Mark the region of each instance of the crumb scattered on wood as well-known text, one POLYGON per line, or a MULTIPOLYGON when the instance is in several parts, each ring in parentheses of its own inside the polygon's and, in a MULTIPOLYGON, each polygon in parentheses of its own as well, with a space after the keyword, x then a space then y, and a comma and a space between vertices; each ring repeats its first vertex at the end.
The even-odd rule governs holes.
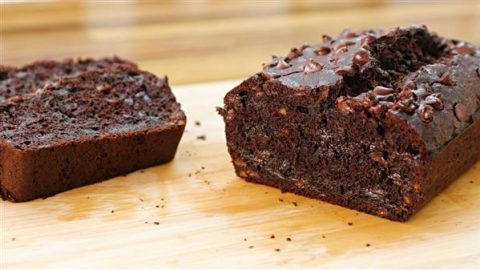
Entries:
POLYGON ((204 135, 201 135, 197 136, 197 139, 200 140, 206 140, 206 135, 202 134, 204 135))

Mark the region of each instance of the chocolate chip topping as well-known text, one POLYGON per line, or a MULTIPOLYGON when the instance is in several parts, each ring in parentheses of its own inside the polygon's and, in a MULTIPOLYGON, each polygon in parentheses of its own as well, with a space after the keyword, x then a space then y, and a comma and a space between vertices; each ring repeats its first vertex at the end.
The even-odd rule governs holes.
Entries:
POLYGON ((370 57, 368 51, 361 49, 354 55, 353 59, 353 63, 357 65, 358 66, 362 66, 366 64, 369 61, 370 57))
POLYGON ((315 54, 319 56, 321 56, 329 54, 331 51, 330 47, 324 46, 322 46, 314 50, 315 54))
POLYGON ((431 106, 436 110, 443 110, 444 108, 444 103, 442 99, 442 94, 440 93, 435 93, 430 95, 425 98, 425 102, 426 104, 431 106))
POLYGON ((421 120, 426 123, 431 122, 433 119, 433 108, 429 105, 421 105, 418 110, 418 115, 421 120))
POLYGON ((374 88, 373 93, 376 95, 382 95, 382 96, 391 94, 395 91, 394 90, 393 88, 389 88, 381 86, 378 86, 374 88))
POLYGON ((448 72, 447 72, 443 74, 440 79, 440 82, 445 85, 451 86, 455 84, 451 76, 448 72))
POLYGON ((283 70, 281 69, 286 69, 290 67, 290 63, 289 65, 285 60, 281 58, 282 59, 279 59, 275 67, 278 69, 283 70))
POLYGON ((302 51, 297 48, 292 48, 286 58, 286 59, 291 60, 300 56, 303 54, 302 51))
POLYGON ((309 73, 316 72, 322 70, 322 65, 319 63, 311 59, 308 59, 304 67, 304 71, 305 73, 309 73))
POLYGON ((467 108, 464 104, 460 103, 456 103, 454 106, 454 112, 457 119, 461 122, 467 122, 469 118, 468 111, 467 113, 467 108))

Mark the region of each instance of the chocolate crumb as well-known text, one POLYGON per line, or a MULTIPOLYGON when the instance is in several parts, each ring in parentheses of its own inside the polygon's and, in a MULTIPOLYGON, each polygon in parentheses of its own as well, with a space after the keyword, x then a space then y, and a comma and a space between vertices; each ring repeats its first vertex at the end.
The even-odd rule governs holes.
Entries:
POLYGON ((197 136, 197 139, 200 140, 206 140, 206 135, 201 135, 197 136))
POLYGON ((197 120, 197 121, 194 122, 195 126, 201 126, 201 122, 197 120))
POLYGON ((160 225, 160 223, 158 222, 154 222, 155 225, 160 225))
POLYGON ((466 106, 461 103, 456 103, 454 106, 454 113, 457 119, 462 122, 465 122, 469 119, 466 106))
POLYGON ((288 238, 287 236, 286 241, 290 241, 289 242, 293 240, 289 237, 288 238))
POLYGON ((275 235, 273 233, 270 237, 270 239, 275 239, 275 235))

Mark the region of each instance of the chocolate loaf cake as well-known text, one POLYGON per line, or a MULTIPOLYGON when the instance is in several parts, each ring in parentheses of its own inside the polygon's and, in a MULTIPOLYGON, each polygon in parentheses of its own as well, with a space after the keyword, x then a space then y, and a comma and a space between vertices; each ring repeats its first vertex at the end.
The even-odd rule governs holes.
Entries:
POLYGON ((421 26, 388 30, 344 31, 336 40, 325 35, 321 44, 292 49, 286 57, 275 57, 271 63, 264 65, 263 71, 251 77, 229 92, 224 99, 224 107, 218 110, 225 120, 227 144, 237 175, 249 181, 276 187, 282 190, 322 200, 396 221, 405 221, 480 158, 480 50, 468 43, 440 37, 421 26))
POLYGON ((54 62, 40 62, 20 69, 2 68, 9 71, 3 74, 2 80, 10 82, 2 84, 2 95, 8 98, 0 102, 0 189, 2 198, 17 202, 50 196, 69 189, 93 183, 140 169, 167 162, 173 158, 186 123, 186 118, 170 89, 166 79, 161 79, 150 73, 139 70, 134 64, 118 59, 112 59, 54 62))

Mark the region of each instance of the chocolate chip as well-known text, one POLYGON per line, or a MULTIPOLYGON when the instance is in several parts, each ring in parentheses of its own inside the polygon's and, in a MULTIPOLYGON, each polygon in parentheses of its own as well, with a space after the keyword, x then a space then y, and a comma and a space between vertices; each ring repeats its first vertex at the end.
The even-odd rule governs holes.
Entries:
POLYGON ((328 54, 332 51, 331 50, 329 47, 326 46, 322 46, 320 47, 315 50, 314 51, 315 54, 321 56, 328 54))
POLYGON ((340 44, 336 46, 334 50, 336 55, 337 54, 348 52, 348 50, 347 46, 344 45, 344 44, 340 44))
POLYGON ((372 35, 367 35, 361 39, 360 43, 362 47, 364 47, 371 44, 376 41, 376 37, 372 35))
POLYGON ((464 104, 460 103, 456 103, 454 106, 454 112, 457 119, 462 122, 467 122, 469 118, 469 116, 467 112, 467 108, 464 104))
POLYGON ((443 110, 444 108, 444 103, 442 97, 443 96, 439 93, 435 93, 430 95, 425 98, 425 102, 426 104, 431 106, 436 110, 443 110))
POLYGON ((353 63, 359 66, 363 66, 364 65, 368 62, 370 58, 369 53, 365 50, 362 49, 355 54, 353 58, 353 63))
POLYGON ((302 55, 302 52, 297 48, 292 48, 286 58, 286 59, 291 60, 302 55))
POLYGON ((451 76, 447 71, 446 73, 445 73, 441 76, 440 81, 443 84, 449 86, 453 86, 455 84, 451 76))
POLYGON ((301 51, 305 50, 307 48, 311 47, 311 46, 307 44, 303 44, 300 48, 301 51))
POLYGON ((394 91, 394 89, 381 86, 377 86, 373 89, 373 93, 376 95, 389 95, 393 93, 394 91))
POLYGON ((353 75, 354 73, 353 69, 352 69, 349 67, 343 67, 338 69, 334 72, 337 74, 342 76, 347 75, 353 75))
POLYGON ((306 73, 310 73, 319 71, 323 68, 321 64, 311 59, 308 59, 305 64, 304 68, 304 72, 306 73))
POLYGON ((460 42, 454 47, 452 51, 458 54, 463 55, 474 55, 475 53, 475 49, 469 44, 462 42, 460 42))
POLYGON ((327 42, 332 40, 332 37, 328 35, 324 34, 326 35, 322 35, 322 38, 323 42, 327 42))
POLYGON ((286 69, 290 67, 290 63, 289 65, 284 59, 279 59, 275 67, 276 67, 276 68, 281 70, 286 69))
POLYGON ((417 113, 418 113, 419 118, 424 122, 427 123, 432 121, 433 119, 433 108, 429 105, 421 105, 417 113))

